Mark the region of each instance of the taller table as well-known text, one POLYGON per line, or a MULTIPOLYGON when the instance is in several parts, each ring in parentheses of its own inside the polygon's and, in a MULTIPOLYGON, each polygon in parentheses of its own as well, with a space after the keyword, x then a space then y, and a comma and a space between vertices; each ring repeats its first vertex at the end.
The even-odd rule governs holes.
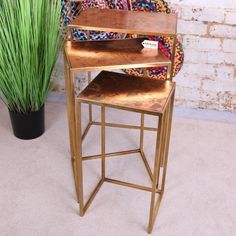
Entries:
MULTIPOLYGON (((173 75, 175 50, 177 27, 177 14, 153 13, 138 12, 122 10, 118 11, 109 9, 88 9, 81 12, 79 16, 71 22, 67 29, 70 30, 73 28, 90 31, 97 31, 127 33, 138 35, 169 36, 173 39, 172 56, 171 61, 159 50, 143 48, 141 44, 145 39, 136 38, 131 39, 96 41, 67 41, 64 46, 65 72, 67 105, 71 155, 73 168, 75 176, 75 155, 76 141, 75 104, 75 73, 84 71, 91 72, 91 71, 136 68, 143 68, 159 66, 167 66, 167 79, 172 80, 173 75)), ((91 125, 101 125, 101 122, 96 122, 92 120, 92 108, 90 104, 89 109, 89 122, 83 133, 82 140, 84 139, 91 125)), ((107 123, 104 125, 113 127, 126 128, 141 129, 141 124, 139 126, 115 124, 111 123, 107 123)), ((127 151, 115 153, 118 155, 127 154, 127 151)), ((145 130, 157 130, 150 127, 144 127, 145 130)), ((91 81, 91 74, 89 73, 88 83, 91 81)))

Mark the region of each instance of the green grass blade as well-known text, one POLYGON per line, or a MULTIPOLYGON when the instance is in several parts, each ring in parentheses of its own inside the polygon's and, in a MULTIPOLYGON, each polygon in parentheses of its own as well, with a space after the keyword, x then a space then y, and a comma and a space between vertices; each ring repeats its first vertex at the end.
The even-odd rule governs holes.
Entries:
POLYGON ((0 92, 0 96, 9 109, 13 111, 25 113, 39 110, 44 103, 53 86, 53 82, 50 78, 60 49, 62 44, 62 38, 60 32, 60 14, 61 2, 58 0, 1 0, 0 7, 0 92))

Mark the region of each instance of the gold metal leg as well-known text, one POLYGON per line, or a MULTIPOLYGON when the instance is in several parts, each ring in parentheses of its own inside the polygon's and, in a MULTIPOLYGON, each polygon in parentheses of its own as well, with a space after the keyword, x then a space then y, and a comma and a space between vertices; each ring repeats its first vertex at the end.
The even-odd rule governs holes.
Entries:
POLYGON ((70 132, 70 146, 72 147, 71 150, 72 162, 74 174, 74 176, 76 176, 75 159, 76 140, 76 122, 75 105, 75 89, 74 91, 75 86, 74 81, 75 83, 75 77, 74 72, 69 71, 71 72, 69 73, 70 93, 70 117, 71 117, 69 122, 70 122, 69 126, 70 132))
POLYGON ((151 233, 155 222, 155 219, 157 215, 160 205, 164 192, 166 175, 167 167, 168 156, 170 137, 173 111, 174 99, 174 92, 171 97, 171 100, 167 107, 165 112, 163 115, 159 117, 158 132, 155 160, 154 168, 154 172, 151 201, 150 209, 150 213, 148 229, 148 233, 151 233), (162 180, 160 194, 160 195, 155 205, 155 195, 156 197, 155 191, 159 190, 158 187, 159 177, 160 171, 161 161, 163 161, 163 167, 162 180))
POLYGON ((92 105, 91 104, 87 105, 89 106, 89 122, 91 125, 92 121, 92 105))
MULTIPOLYGON (((87 105, 89 106, 89 123, 92 123, 92 105, 91 104, 87 105)), ((91 81, 91 72, 88 72, 88 85, 91 81)))
POLYGON ((152 182, 153 180, 153 175, 150 167, 144 152, 144 115, 145 114, 141 113, 141 120, 140 135, 140 153, 146 169, 148 173, 151 180, 152 182))
POLYGON ((161 167, 163 167, 164 163, 165 148, 166 146, 166 138, 167 132, 166 128, 168 116, 168 111, 167 111, 169 106, 169 104, 166 109, 166 111, 163 115, 163 140, 161 148, 161 156, 160 154, 161 162, 161 167))
MULTIPOLYGON (((158 129, 156 145, 156 149, 154 167, 154 171, 152 187, 151 201, 150 208, 149 222, 148 229, 148 233, 151 233, 152 231, 156 216, 157 212, 155 205, 156 186, 158 181, 157 177, 159 168, 160 168, 160 162, 161 144, 163 136, 163 117, 164 116, 160 115, 158 121, 158 129)), ((160 205, 161 197, 160 195, 160 197, 158 200, 157 206, 160 205)))
POLYGON ((166 146, 164 160, 164 165, 162 177, 161 191, 164 193, 165 183, 167 167, 168 158, 169 148, 170 138, 172 122, 173 111, 174 105, 174 101, 175 95, 173 92, 171 99, 168 111, 168 115, 167 128, 166 126, 167 131, 167 135, 166 146))
POLYGON ((101 154, 102 160, 101 158, 102 166, 101 165, 102 172, 102 180, 104 180, 105 176, 105 108, 102 104, 101 109, 101 124, 102 122, 101 129, 101 154))
POLYGON ((141 113, 141 123, 140 138, 140 150, 143 151, 144 145, 144 115, 145 114, 141 113))
MULTIPOLYGON (((77 182, 76 177, 75 150, 75 107, 74 88, 74 74, 70 72, 70 70, 66 56, 64 55, 64 69, 65 77, 66 89, 67 105, 67 109, 68 123, 69 133, 70 149, 72 166, 75 184, 77 182)), ((78 199, 78 194, 77 197, 78 199)))
POLYGON ((71 86, 70 79, 71 81, 70 74, 70 69, 68 63, 68 62, 65 55, 64 56, 64 67, 65 81, 66 89, 67 105, 67 109, 68 123, 69 131, 70 147, 71 157, 73 160, 74 156, 73 138, 73 127, 71 127, 72 122, 73 118, 73 114, 72 116, 73 110, 73 105, 72 107, 73 101, 73 95, 75 94, 71 94, 71 86))
POLYGON ((144 68, 143 76, 146 77, 148 77, 148 72, 147 68, 144 68))
POLYGON ((176 46, 177 36, 175 36, 177 35, 173 36, 173 42, 172 46, 173 44, 172 48, 171 63, 171 67, 170 80, 172 81, 174 73, 174 66, 175 66, 174 64, 175 60, 175 56, 176 46))
POLYGON ((166 77, 167 80, 171 79, 171 66, 169 64, 167 67, 167 79, 166 77))
POLYGON ((90 32, 89 29, 86 33, 87 37, 88 42, 90 39, 90 32))
POLYGON ((75 150, 76 154, 75 164, 76 168, 76 189, 79 200, 80 206, 80 216, 83 216, 84 214, 84 210, 83 191, 83 179, 82 160, 82 148, 81 129, 81 102, 79 101, 77 101, 76 106, 76 142, 76 146, 75 150))

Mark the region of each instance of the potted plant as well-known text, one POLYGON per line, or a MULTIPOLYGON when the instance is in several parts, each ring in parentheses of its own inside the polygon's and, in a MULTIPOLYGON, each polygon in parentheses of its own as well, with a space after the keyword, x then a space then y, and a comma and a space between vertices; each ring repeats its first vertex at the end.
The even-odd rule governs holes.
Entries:
POLYGON ((62 40, 60 30, 60 12, 61 4, 60 0, 1 0, 0 3, 0 97, 8 108, 14 133, 16 137, 23 139, 33 139, 44 133, 44 104, 48 96, 56 81, 51 79, 51 74, 57 59, 58 53, 62 44, 62 40))

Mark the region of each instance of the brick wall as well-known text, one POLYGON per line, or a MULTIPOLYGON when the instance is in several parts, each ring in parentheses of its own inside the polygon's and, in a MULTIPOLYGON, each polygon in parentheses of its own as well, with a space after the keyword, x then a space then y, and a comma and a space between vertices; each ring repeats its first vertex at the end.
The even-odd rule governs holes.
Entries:
POLYGON ((223 0, 219 1, 207 0, 170 0, 170 5, 178 12, 179 16, 178 32, 180 40, 183 42, 185 55, 185 63, 180 73, 176 76, 175 81, 177 82, 176 103, 179 106, 210 109, 236 111, 236 0, 223 0))

